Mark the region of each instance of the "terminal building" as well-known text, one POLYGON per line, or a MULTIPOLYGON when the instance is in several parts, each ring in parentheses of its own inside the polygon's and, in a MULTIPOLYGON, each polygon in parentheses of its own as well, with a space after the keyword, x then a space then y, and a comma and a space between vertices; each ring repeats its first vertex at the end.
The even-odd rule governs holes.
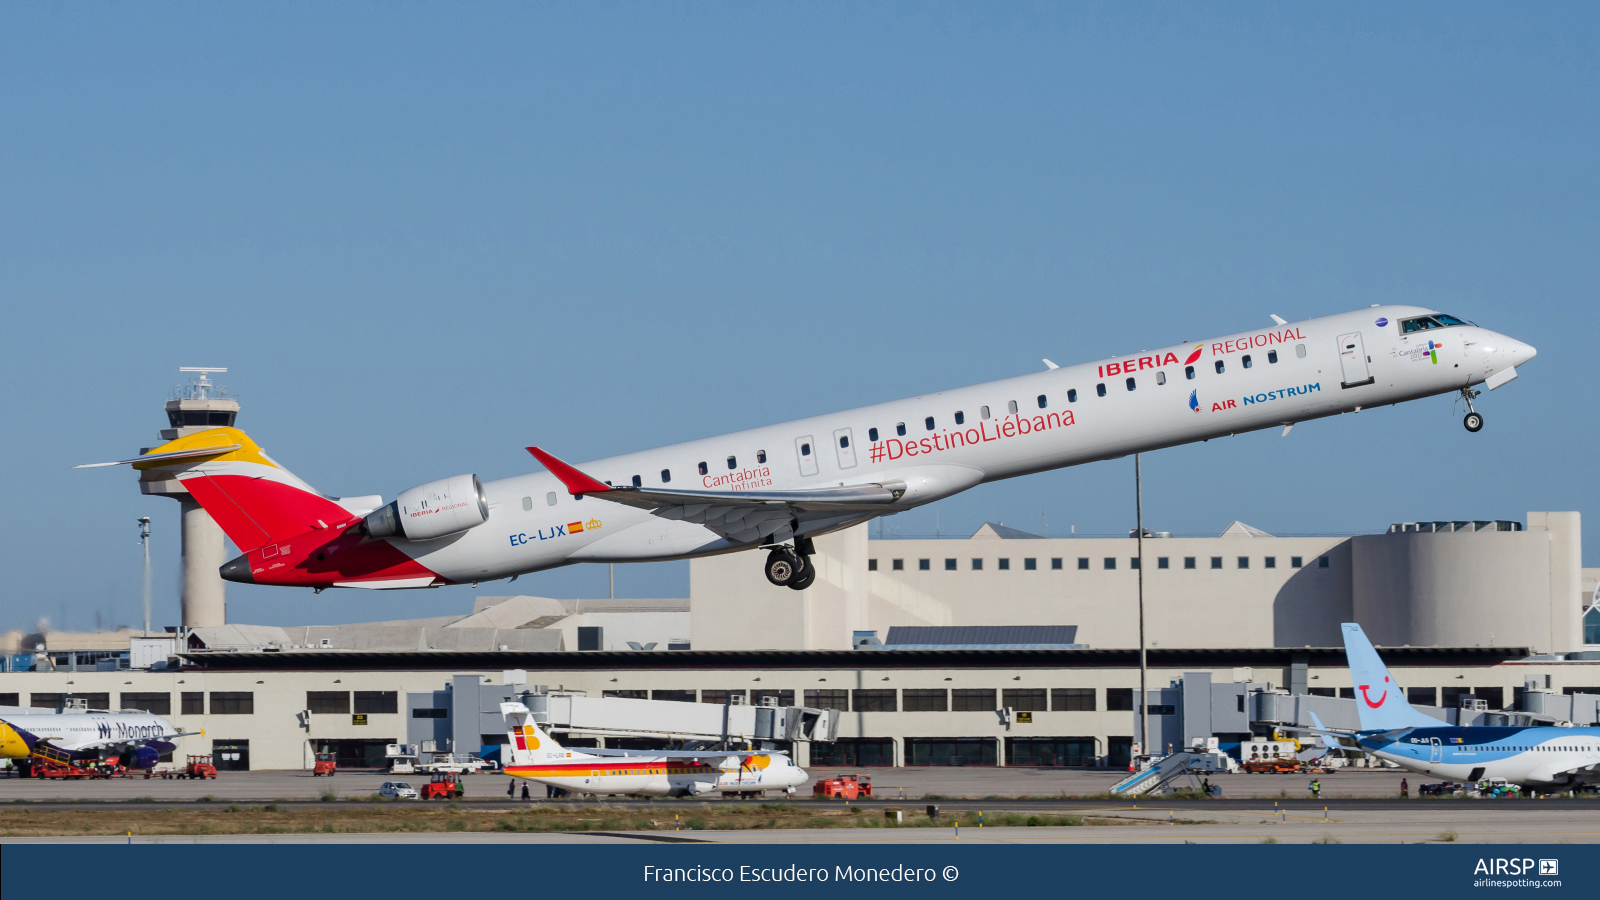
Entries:
MULTIPOLYGON (((441 751, 493 754, 501 739, 500 699, 525 695, 557 734, 575 745, 646 746, 710 737, 774 744, 809 766, 935 765, 1123 766, 1139 741, 1138 542, 1128 538, 1044 538, 988 524, 965 540, 870 540, 864 527, 817 540, 818 580, 804 592, 771 587, 749 553, 693 561, 690 600, 578 601, 531 597, 480 597, 470 613, 420 620, 292 628, 221 624, 174 630, 162 654, 67 647, 74 637, 15 633, 4 636, 9 671, 0 676, 0 707, 71 711, 73 707, 149 709, 200 735, 183 739, 177 753, 212 753, 222 768, 307 768, 318 751, 334 751, 345 765, 376 765, 386 744, 430 744, 441 751)), ((1403 522, 1378 535, 1278 538, 1238 523, 1211 538, 1148 536, 1143 542, 1152 750, 1210 735, 1226 747, 1317 714, 1331 725, 1354 725, 1353 689, 1339 642, 1338 622, 1362 621, 1412 702, 1449 721, 1596 723, 1593 695, 1600 695, 1600 623, 1592 606, 1600 570, 1580 568, 1578 513, 1533 513, 1525 521, 1403 522)))

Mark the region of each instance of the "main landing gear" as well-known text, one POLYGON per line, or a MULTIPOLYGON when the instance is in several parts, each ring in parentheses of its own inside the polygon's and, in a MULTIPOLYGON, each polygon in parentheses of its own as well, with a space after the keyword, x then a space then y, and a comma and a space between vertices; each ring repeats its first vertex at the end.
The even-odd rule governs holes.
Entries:
POLYGON ((1469 433, 1476 433, 1482 429, 1484 422, 1483 416, 1475 412, 1472 402, 1475 397, 1479 396, 1481 392, 1473 390, 1464 386, 1461 390, 1461 396, 1465 401, 1469 411, 1464 418, 1464 426, 1469 433))
POLYGON ((773 549, 766 560, 764 571, 769 582, 777 586, 785 586, 795 590, 803 590, 811 585, 815 580, 816 570, 809 557, 815 552, 810 538, 796 538, 794 549, 782 545, 773 549))

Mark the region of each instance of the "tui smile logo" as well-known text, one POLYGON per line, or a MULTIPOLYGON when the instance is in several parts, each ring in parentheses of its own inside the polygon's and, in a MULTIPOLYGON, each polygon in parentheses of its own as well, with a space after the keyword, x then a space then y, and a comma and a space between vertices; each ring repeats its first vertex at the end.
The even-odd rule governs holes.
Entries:
MULTIPOLYGON (((1383 692, 1375 702, 1371 699, 1368 693, 1370 685, 1360 685, 1359 688, 1362 698, 1369 708, 1376 709, 1383 705, 1386 699, 1388 688, 1384 687, 1383 692)), ((1387 676, 1384 678, 1386 685, 1389 680, 1387 676)))
POLYGON ((1191 391, 1188 403, 1191 410, 1198 413, 1200 410, 1200 405, 1197 396, 1197 389, 1191 391))

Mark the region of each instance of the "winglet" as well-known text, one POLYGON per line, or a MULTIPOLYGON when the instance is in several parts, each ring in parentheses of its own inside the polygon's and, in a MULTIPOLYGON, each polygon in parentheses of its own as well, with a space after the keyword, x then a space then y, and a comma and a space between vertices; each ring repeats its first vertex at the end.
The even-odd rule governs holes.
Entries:
POLYGON ((530 446, 526 448, 541 464, 562 482, 573 496, 591 493, 602 493, 611 490, 609 486, 595 479, 539 448, 530 446))

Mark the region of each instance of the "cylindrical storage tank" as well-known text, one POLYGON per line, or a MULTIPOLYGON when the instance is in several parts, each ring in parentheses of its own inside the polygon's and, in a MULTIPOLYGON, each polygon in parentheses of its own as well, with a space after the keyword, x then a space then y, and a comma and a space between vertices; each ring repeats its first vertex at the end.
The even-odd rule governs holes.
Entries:
POLYGON ((1355 537, 1352 542, 1352 589, 1355 620, 1376 645, 1455 647, 1525 647, 1535 651, 1548 651, 1551 637, 1550 548, 1548 532, 1463 531, 1459 532, 1399 532, 1355 537))

